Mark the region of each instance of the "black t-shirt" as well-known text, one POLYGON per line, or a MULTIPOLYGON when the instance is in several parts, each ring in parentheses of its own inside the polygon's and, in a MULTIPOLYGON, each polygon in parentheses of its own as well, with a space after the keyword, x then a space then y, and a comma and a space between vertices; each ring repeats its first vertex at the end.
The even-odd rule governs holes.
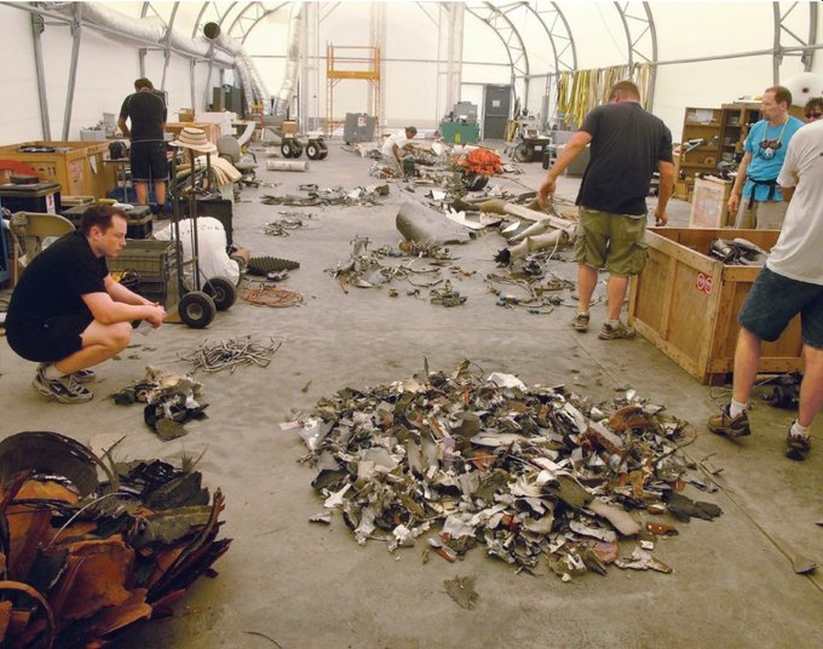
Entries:
POLYGON ((122 119, 131 118, 131 142, 147 141, 160 141, 164 140, 163 126, 167 118, 167 110, 162 98, 150 91, 137 92, 126 97, 121 108, 120 115, 122 119))
POLYGON ((8 309, 7 321, 22 325, 42 323, 55 316, 83 313, 90 313, 81 295, 106 291, 104 279, 108 274, 106 258, 95 256, 85 235, 78 230, 63 236, 34 258, 26 268, 13 292, 8 309))
POLYGON ((585 171, 576 204, 592 209, 622 214, 645 215, 647 211, 645 198, 648 194, 651 177, 658 168, 658 161, 672 162, 672 139, 670 131, 661 120, 645 110, 636 102, 619 102, 597 107, 588 114, 581 128, 592 136, 590 161, 585 171))

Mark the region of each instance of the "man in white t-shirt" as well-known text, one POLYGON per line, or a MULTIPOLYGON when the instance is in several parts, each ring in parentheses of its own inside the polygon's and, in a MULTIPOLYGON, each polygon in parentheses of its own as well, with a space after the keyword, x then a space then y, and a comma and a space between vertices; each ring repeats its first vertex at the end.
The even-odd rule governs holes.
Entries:
POLYGON ((806 459, 811 447, 808 429, 823 404, 823 264, 820 259, 823 248, 823 121, 815 121, 800 128, 790 142, 778 180, 783 190, 784 199, 790 202, 781 233, 766 262, 766 266, 757 277, 739 316, 740 330, 735 357, 733 397, 731 403, 723 408, 722 412, 709 420, 708 427, 711 432, 733 438, 749 435, 750 431, 746 410, 759 365, 762 339, 771 342, 776 341, 794 316, 801 314, 805 374, 801 386, 798 416, 791 426, 787 439, 787 457, 796 460, 806 459))
POLYGON ((408 148, 411 142, 417 134, 417 129, 413 126, 408 126, 403 131, 399 131, 389 136, 384 142, 382 146, 381 151, 384 162, 397 172, 402 174, 402 151, 408 148))

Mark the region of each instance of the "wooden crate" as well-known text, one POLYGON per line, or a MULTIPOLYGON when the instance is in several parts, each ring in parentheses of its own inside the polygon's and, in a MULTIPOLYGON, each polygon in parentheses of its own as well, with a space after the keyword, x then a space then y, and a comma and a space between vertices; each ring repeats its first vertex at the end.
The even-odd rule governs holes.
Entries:
MULTIPOLYGON (((649 251, 649 259, 642 273, 631 281, 629 320, 637 331, 702 383, 717 384, 726 380, 733 369, 734 355, 739 328, 737 317, 760 268, 756 267, 725 265, 707 255, 713 240, 729 236, 730 231, 721 229, 675 228, 648 228, 646 235, 649 251)), ((776 343, 765 343, 760 365, 760 372, 779 373, 800 370, 802 345, 799 315, 790 324, 776 343)), ((734 230, 734 236, 747 239, 768 251, 776 242, 780 231, 764 230, 734 230)))
POLYGON ((97 198, 104 198, 115 185, 114 171, 103 163, 104 156, 108 155, 108 142, 70 141, 36 141, 0 147, 0 160, 13 160, 25 163, 33 167, 42 180, 60 183, 62 193, 70 195, 91 195, 97 198), (22 146, 46 146, 55 148, 55 152, 41 153, 29 153, 18 151, 22 146))
POLYGON ((693 187, 689 227, 708 228, 721 228, 733 226, 734 215, 728 215, 728 201, 733 182, 714 177, 697 178, 696 176, 693 187), (728 223, 731 217, 732 222, 728 223))

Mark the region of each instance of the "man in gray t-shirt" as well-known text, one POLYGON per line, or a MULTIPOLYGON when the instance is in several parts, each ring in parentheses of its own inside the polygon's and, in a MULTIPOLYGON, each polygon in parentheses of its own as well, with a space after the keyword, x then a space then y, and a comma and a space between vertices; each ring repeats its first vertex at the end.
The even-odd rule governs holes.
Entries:
POLYGON ((766 262, 766 266, 757 277, 739 316, 740 330, 735 357, 733 397, 731 403, 709 420, 708 427, 711 432, 733 438, 751 434, 746 410, 759 365, 762 340, 776 341, 798 312, 801 316, 805 375, 801 386, 798 416, 789 429, 786 456, 795 460, 805 459, 811 448, 809 429, 816 414, 823 406, 823 264, 820 259, 823 248, 823 121, 817 121, 800 128, 790 142, 778 180, 782 188, 784 199, 790 202, 781 233, 766 262))

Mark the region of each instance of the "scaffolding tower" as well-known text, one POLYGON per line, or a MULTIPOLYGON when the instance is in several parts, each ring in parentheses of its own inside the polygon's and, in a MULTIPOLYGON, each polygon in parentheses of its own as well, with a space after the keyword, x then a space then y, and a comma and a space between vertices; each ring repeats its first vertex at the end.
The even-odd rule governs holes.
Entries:
POLYGON ((378 120, 380 113, 380 87, 381 83, 380 66, 380 48, 372 46, 337 46, 327 43, 326 66, 327 87, 326 92, 326 109, 325 134, 330 137, 335 127, 343 123, 343 120, 334 120, 334 90, 337 84, 344 80, 365 80, 369 86, 369 94, 367 112, 378 120))

